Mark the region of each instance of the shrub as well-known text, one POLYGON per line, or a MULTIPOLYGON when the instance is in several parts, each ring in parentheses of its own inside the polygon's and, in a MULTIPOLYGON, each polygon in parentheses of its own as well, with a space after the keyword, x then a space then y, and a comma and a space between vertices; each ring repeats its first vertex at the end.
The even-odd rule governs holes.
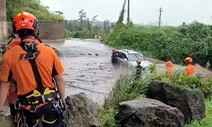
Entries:
POLYGON ((107 108, 113 107, 117 107, 120 102, 131 100, 144 96, 146 92, 147 84, 149 84, 149 80, 148 79, 135 81, 134 80, 133 74, 123 74, 119 79, 113 89, 109 94, 105 101, 105 105, 103 105, 107 108))
POLYGON ((177 82, 177 84, 178 84, 185 87, 193 88, 198 89, 202 91, 203 91, 204 94, 207 99, 209 96, 209 99, 212 95, 212 78, 204 79, 200 80, 199 78, 195 76, 196 77, 184 76, 183 76, 179 78, 177 82))

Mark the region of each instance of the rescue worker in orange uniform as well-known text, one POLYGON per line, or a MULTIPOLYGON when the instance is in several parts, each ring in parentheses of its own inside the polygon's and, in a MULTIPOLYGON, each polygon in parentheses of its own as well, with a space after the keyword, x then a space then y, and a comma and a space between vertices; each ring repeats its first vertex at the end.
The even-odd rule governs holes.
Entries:
POLYGON ((177 78, 177 76, 175 74, 175 70, 174 65, 172 61, 168 61, 165 63, 166 71, 166 75, 168 79, 169 77, 170 81, 175 82, 177 78))
POLYGON ((36 43, 36 37, 39 27, 39 22, 35 16, 27 12, 22 12, 16 16, 13 21, 14 31, 18 34, 21 39, 21 45, 16 45, 9 50, 7 50, 3 57, 2 68, 2 74, 1 79, 2 83, 0 89, 0 114, 4 109, 4 104, 6 100, 10 86, 10 82, 14 79, 17 83, 18 107, 20 115, 18 119, 17 126, 42 127, 65 127, 68 125, 64 122, 63 115, 65 107, 65 87, 62 73, 64 72, 63 66, 54 50, 53 49, 42 44, 36 43))
POLYGON ((169 76, 174 74, 175 73, 175 69, 173 64, 172 61, 167 61, 165 64, 166 70, 166 74, 169 76))
MULTIPOLYGON (((11 88, 10 86, 8 97, 7 99, 9 104, 10 110, 10 114, 14 117, 16 115, 16 111, 14 107, 14 105, 17 99, 16 86, 16 82, 13 80, 11 83, 11 88)), ((6 50, 4 51, 9 50, 13 47, 17 45, 21 44, 21 38, 17 36, 14 35, 14 39, 13 37, 8 43, 8 46, 6 50)), ((38 33, 39 35, 38 31, 36 34, 37 34, 36 36, 35 43, 42 43, 42 42, 38 37, 38 33)), ((49 45, 45 44, 45 45, 50 47, 49 45)), ((57 50, 53 48, 55 51, 57 50)))
POLYGON ((196 72, 196 70, 194 66, 192 65, 193 59, 190 57, 186 57, 184 61, 185 61, 186 64, 185 73, 186 76, 194 76, 196 72))
MULTIPOLYGON (((12 80, 14 81, 11 81, 11 83, 9 91, 8 97, 7 99, 9 104, 11 116, 12 115, 14 118, 16 114, 17 113, 14 106, 17 99, 16 86, 16 81, 12 80)), ((14 34, 14 38, 10 38, 12 39, 8 42, 8 45, 7 50, 9 50, 13 47, 17 45, 21 44, 21 38, 16 35, 16 37, 14 34)), ((42 42, 38 37, 39 32, 34 33, 36 34, 35 39, 35 43, 42 43, 42 42)), ((14 33, 16 32, 15 30, 14 33)))
MULTIPOLYGON (((14 117, 16 115, 16 111, 14 107, 14 105, 17 99, 16 86, 16 82, 14 81, 11 82, 11 88, 10 86, 8 97, 7 99, 9 104, 10 110, 10 114, 14 117)), ((17 45, 21 44, 21 38, 16 35, 18 34, 14 34, 12 38, 12 35, 11 38, 9 42, 8 41, 8 46, 6 50, 9 50, 13 47, 17 45)), ((38 38, 39 32, 36 32, 37 35, 36 36, 35 43, 42 43, 42 41, 38 38)), ((49 45, 45 44, 45 45, 50 47, 49 45)), ((55 51, 57 50, 53 48, 55 51)))

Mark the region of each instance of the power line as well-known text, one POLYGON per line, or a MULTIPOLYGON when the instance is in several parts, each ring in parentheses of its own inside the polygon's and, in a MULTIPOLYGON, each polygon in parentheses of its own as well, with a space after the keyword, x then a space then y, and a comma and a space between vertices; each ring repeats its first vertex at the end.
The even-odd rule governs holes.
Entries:
POLYGON ((164 9, 160 7, 159 10, 159 29, 161 26, 161 19, 163 10, 164 9))

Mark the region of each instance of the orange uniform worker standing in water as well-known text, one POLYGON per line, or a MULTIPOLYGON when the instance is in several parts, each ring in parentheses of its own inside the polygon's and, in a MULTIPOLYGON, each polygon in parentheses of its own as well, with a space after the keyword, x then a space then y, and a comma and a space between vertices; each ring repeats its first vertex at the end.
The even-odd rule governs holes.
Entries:
POLYGON ((186 57, 184 61, 185 61, 186 64, 185 73, 186 76, 194 76, 196 72, 196 70, 194 66, 192 65, 193 59, 190 57, 186 57))

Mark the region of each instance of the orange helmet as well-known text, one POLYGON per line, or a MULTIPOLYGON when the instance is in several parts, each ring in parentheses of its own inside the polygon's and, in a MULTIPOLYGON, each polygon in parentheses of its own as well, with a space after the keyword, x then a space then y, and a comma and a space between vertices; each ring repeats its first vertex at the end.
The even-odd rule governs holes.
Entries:
POLYGON ((141 64, 141 60, 137 60, 137 63, 140 64, 141 64))
POLYGON ((17 15, 13 20, 13 28, 14 32, 16 32, 22 29, 25 29, 34 30, 32 31, 37 32, 39 28, 39 23, 36 17, 30 13, 23 11, 17 15))
POLYGON ((112 52, 115 52, 117 50, 114 48, 112 48, 112 52))
POLYGON ((165 64, 166 67, 172 67, 173 65, 172 61, 167 61, 165 64))
POLYGON ((194 60, 190 57, 186 57, 184 61, 190 63, 194 62, 192 61, 194 60))

